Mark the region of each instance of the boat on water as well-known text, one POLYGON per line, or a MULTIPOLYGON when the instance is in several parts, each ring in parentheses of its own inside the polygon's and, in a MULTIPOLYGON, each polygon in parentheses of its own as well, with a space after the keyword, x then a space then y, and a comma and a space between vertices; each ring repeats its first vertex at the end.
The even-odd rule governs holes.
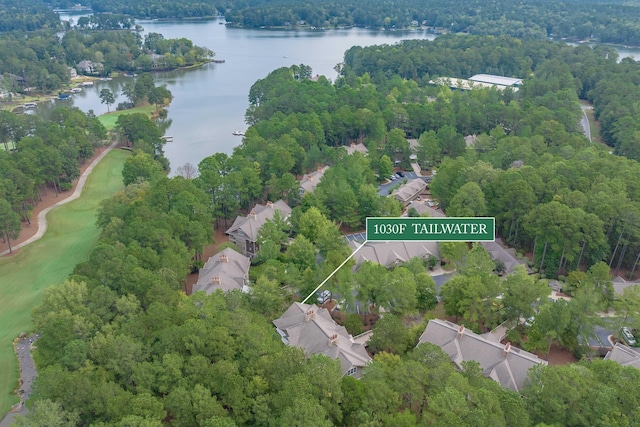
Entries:
POLYGON ((243 136, 246 134, 242 131, 238 130, 234 131, 231 133, 235 136, 243 136))
POLYGON ((77 88, 72 88, 71 91, 73 93, 78 93, 82 92, 82 88, 80 87, 75 87, 77 88))
POLYGON ((82 83, 82 86, 85 87, 90 87, 94 85, 94 82, 92 81, 86 81, 82 83))
POLYGON ((23 105, 24 110, 25 109, 32 109, 37 107, 37 103, 33 102, 28 102, 23 105))
POLYGON ((169 142, 169 141, 173 141, 173 136, 162 136, 161 138, 166 141, 169 142))

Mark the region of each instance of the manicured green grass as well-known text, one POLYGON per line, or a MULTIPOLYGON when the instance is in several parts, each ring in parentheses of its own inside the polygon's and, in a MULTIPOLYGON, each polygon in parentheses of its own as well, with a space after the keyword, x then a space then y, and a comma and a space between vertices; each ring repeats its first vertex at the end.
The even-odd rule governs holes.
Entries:
POLYGON ((47 217, 49 225, 47 232, 43 238, 23 248, 14 256, 0 258, 0 419, 9 410, 12 404, 17 403, 17 397, 12 393, 18 382, 18 369, 17 360, 12 347, 12 340, 22 332, 27 332, 33 328, 31 312, 42 300, 44 290, 50 286, 61 284, 72 271, 75 265, 87 259, 90 252, 99 239, 99 230, 96 225, 96 217, 100 202, 123 187, 121 172, 125 160, 129 153, 115 148, 95 167, 87 182, 80 198, 57 208, 50 212, 47 217))
POLYGON ((114 111, 110 113, 101 115, 98 118, 108 131, 109 130, 113 129, 119 116, 134 113, 144 113, 150 116, 155 110, 155 106, 151 105, 144 105, 136 108, 118 111, 114 111))

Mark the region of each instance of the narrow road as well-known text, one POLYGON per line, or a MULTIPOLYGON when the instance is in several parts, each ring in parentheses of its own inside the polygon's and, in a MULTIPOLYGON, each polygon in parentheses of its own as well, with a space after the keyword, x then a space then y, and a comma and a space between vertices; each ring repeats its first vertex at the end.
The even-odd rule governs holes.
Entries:
POLYGON ((581 104, 581 108, 583 113, 583 116, 581 120, 581 124, 585 134, 589 141, 592 141, 590 127, 589 121, 587 116, 586 113, 587 110, 592 110, 593 108, 592 106, 588 105, 581 104))
POLYGON ((20 371, 21 388, 19 393, 20 401, 16 406, 14 412, 8 412, 0 422, 0 427, 9 427, 15 419, 16 415, 26 415, 27 409, 24 403, 31 395, 33 383, 37 375, 35 364, 31 354, 31 348, 35 341, 40 336, 36 335, 32 335, 20 339, 14 347, 18 358, 20 371))
MULTIPOLYGON (((88 177, 96 165, 101 161, 103 157, 117 145, 117 142, 114 142, 95 159, 91 163, 80 177, 74 192, 68 197, 43 210, 39 213, 37 218, 38 230, 34 236, 23 242, 14 246, 12 249, 15 250, 23 247, 43 237, 48 227, 46 216, 50 211, 58 206, 68 203, 80 197, 85 184, 88 177)), ((0 253, 0 256, 8 255, 10 250, 6 250, 0 253)))

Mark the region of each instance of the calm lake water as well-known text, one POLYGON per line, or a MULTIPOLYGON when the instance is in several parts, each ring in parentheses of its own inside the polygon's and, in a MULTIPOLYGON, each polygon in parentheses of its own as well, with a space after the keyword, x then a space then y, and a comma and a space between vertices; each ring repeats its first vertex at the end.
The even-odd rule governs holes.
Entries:
MULTIPOLYGON (((188 38, 197 45, 208 47, 216 53, 216 59, 225 60, 222 64, 211 63, 196 69, 154 73, 156 84, 165 84, 174 97, 168 109, 170 125, 165 134, 173 136, 173 141, 166 144, 165 153, 171 164, 173 170, 188 162, 196 165, 205 157, 218 152, 231 153, 234 147, 241 142, 241 137, 231 135, 234 130, 245 130, 244 115, 248 105, 249 88, 258 80, 265 77, 275 69, 302 63, 312 67, 313 74, 321 74, 332 80, 338 77, 334 67, 343 60, 344 51, 353 46, 366 46, 378 44, 392 44, 404 39, 432 39, 436 37, 423 31, 396 32, 355 29, 315 31, 236 29, 227 28, 222 18, 211 20, 181 21, 138 21, 145 29, 145 33, 154 32, 162 34, 166 38, 188 38)), ((84 111, 93 110, 96 115, 107 113, 107 106, 100 103, 99 94, 101 89, 108 87, 118 96, 128 78, 124 77, 107 82, 99 81, 67 100, 41 104, 37 112, 44 115, 55 106, 62 104, 77 106, 84 111)), ((117 102, 125 101, 120 95, 117 102)))
MULTIPOLYGON (((352 46, 367 46, 381 44, 392 44, 404 39, 435 39, 434 35, 421 31, 392 32, 361 29, 314 31, 240 29, 227 28, 224 24, 224 18, 209 20, 171 21, 138 21, 144 28, 144 33, 154 32, 162 34, 167 39, 184 37, 193 41, 196 45, 208 47, 216 53, 216 59, 225 60, 223 64, 209 64, 195 69, 153 74, 157 84, 165 84, 175 97, 168 108, 170 125, 165 134, 173 136, 173 141, 166 144, 165 151, 173 170, 186 163, 197 165, 203 158, 218 152, 231 153, 234 147, 241 142, 241 137, 231 135, 234 130, 245 130, 244 115, 248 105, 248 93, 252 85, 275 69, 303 63, 312 67, 314 74, 321 74, 332 80, 337 77, 334 67, 343 60, 343 53, 352 46)), ((99 81, 92 87, 85 88, 82 93, 74 94, 70 100, 45 103, 38 106, 38 114, 46 115, 48 110, 62 103, 79 107, 83 111, 93 110, 96 115, 107 113, 107 106, 100 103, 99 91, 108 86, 118 98, 116 103, 125 100, 120 94, 127 77, 106 82, 99 81)), ((640 59, 640 49, 619 49, 621 57, 634 55, 640 59)), ((61 15, 62 19, 78 19, 79 15, 61 15)))

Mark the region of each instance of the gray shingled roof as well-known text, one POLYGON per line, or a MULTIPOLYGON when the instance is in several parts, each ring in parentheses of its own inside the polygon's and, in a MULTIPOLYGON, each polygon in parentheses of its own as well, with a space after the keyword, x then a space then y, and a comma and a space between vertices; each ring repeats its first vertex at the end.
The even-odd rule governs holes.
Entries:
POLYGON ((344 146, 344 147, 347 151, 348 156, 349 155, 353 155, 355 152, 359 152, 365 155, 368 154, 368 150, 366 146, 364 144, 360 143, 357 144, 353 143, 348 146, 344 146))
POLYGON ((495 242, 481 242, 481 244, 490 255, 493 260, 498 260, 502 261, 505 267, 505 272, 509 274, 513 273, 518 265, 524 265, 528 273, 532 273, 532 271, 527 264, 526 260, 522 260, 517 257, 513 248, 504 249, 502 240, 500 238, 496 238, 495 242))
POLYGON ((640 285, 640 281, 628 281, 623 278, 619 276, 618 276, 612 280, 613 285, 615 294, 622 295, 623 295, 625 289, 632 286, 640 285))
POLYGON ((300 187, 306 192, 313 192, 316 188, 319 183, 327 170, 328 170, 329 166, 326 166, 319 168, 311 173, 307 174, 301 179, 300 183, 300 187))
POLYGON ((442 217, 446 217, 443 211, 439 209, 435 209, 429 206, 423 202, 412 201, 407 205, 407 209, 414 208, 419 215, 424 215, 422 214, 427 213, 429 217, 434 218, 442 217))
MULTIPOLYGON (((374 241, 365 243, 365 245, 354 257, 356 261, 356 266, 360 266, 365 261, 369 261, 389 267, 395 264, 404 263, 415 257, 422 258, 426 258, 430 255, 440 259, 439 248, 437 242, 415 241, 408 241, 372 242, 374 241)), ((360 247, 360 243, 352 241, 349 245, 353 251, 360 247)))
POLYGON ((209 258, 203 268, 199 271, 197 283, 193 287, 192 292, 204 291, 209 295, 219 288, 225 292, 234 289, 239 289, 246 292, 247 290, 248 274, 250 266, 250 259, 230 248, 227 248, 209 258))
POLYGON ((273 321, 282 337, 284 342, 290 345, 302 348, 307 355, 321 354, 340 361, 343 376, 353 367, 363 367, 372 360, 362 344, 356 343, 344 327, 334 322, 328 310, 312 304, 293 303, 281 317, 273 321), (333 341, 329 340, 333 336, 337 336, 333 341))
POLYGON ((521 390, 527 377, 530 368, 540 364, 546 365, 547 362, 530 353, 512 346, 489 341, 485 338, 449 321, 436 319, 430 320, 425 330, 420 338, 419 343, 428 342, 439 346, 451 359, 460 370, 463 361, 474 361, 479 363, 485 376, 494 380, 502 386, 515 391, 521 390))
POLYGON ((267 219, 273 219, 275 210, 279 210, 284 217, 289 217, 291 214, 291 208, 282 200, 278 200, 277 202, 271 203, 267 203, 266 205, 256 204, 247 217, 237 216, 233 224, 225 233, 230 234, 235 231, 240 230, 247 236, 249 240, 255 242, 258 236, 258 232, 267 219))
POLYGON ((619 343, 616 343, 612 350, 608 352, 604 359, 605 360, 611 360, 616 362, 623 366, 632 366, 636 368, 640 369, 640 353, 639 349, 631 348, 619 343))
POLYGON ((427 183, 423 180, 418 178, 409 181, 397 189, 393 191, 392 196, 401 202, 407 203, 421 193, 427 187, 427 183))

